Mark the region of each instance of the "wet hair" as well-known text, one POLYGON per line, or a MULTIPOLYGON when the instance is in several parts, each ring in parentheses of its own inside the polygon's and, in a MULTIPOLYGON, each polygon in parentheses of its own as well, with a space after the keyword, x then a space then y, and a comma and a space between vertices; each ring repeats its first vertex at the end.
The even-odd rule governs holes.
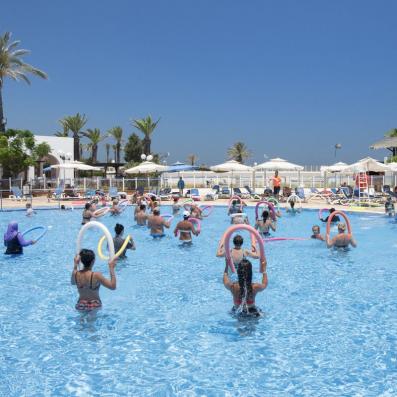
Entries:
POLYGON ((318 230, 319 233, 320 231, 320 226, 318 225, 313 225, 312 228, 313 232, 315 228, 317 230, 318 230))
POLYGON ((65 210, 66 209, 65 205, 62 204, 61 206, 61 210, 65 210))
POLYGON ((114 230, 115 230, 116 235, 120 235, 124 230, 124 226, 122 224, 116 223, 114 230))
POLYGON ((242 246, 244 241, 241 235, 236 235, 233 239, 233 243, 234 245, 239 247, 242 246))
POLYGON ((174 197, 173 200, 175 203, 179 201, 179 197, 174 197))
POLYGON ((263 222, 266 222, 269 217, 269 211, 265 210, 262 212, 262 216, 263 222))
POLYGON ((85 206, 85 210, 89 210, 91 206, 91 203, 86 203, 85 206))
POLYGON ((335 208, 331 208, 329 211, 330 214, 334 212, 335 212, 335 208))
POLYGON ((29 203, 26 203, 26 208, 30 208, 33 206, 29 203))
POLYGON ((119 204, 118 203, 118 200, 116 199, 114 200, 113 200, 112 204, 115 205, 119 204))
POLYGON ((242 302, 245 298, 245 302, 246 301, 253 298, 252 281, 252 265, 250 261, 244 258, 238 265, 237 269, 238 281, 240 289, 240 299, 242 302))
POLYGON ((294 208, 295 204, 295 202, 296 201, 292 200, 290 202, 290 207, 293 208, 294 208))
POLYGON ((93 263, 95 260, 95 255, 94 251, 87 249, 82 249, 79 254, 80 256, 81 262, 82 262, 85 269, 90 268, 93 263))
POLYGON ((238 200, 233 200, 232 205, 235 206, 238 204, 238 200))
POLYGON ((139 210, 145 210, 146 209, 146 205, 145 204, 141 204, 139 208, 141 209, 139 210))
POLYGON ((153 214, 158 215, 160 214, 160 210, 157 208, 156 207, 153 211, 153 214))
POLYGON ((337 228, 338 226, 338 230, 342 230, 344 231, 346 230, 346 226, 345 223, 338 223, 337 228))

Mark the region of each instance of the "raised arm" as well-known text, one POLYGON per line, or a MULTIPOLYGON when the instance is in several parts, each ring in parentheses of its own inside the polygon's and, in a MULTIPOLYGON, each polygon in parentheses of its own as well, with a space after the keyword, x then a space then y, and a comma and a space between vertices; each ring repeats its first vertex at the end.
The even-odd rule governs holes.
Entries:
POLYGON ((223 275, 223 283, 226 289, 231 290, 233 284, 230 280, 228 274, 228 266, 226 263, 225 269, 223 275))
POLYGON ((351 235, 350 242, 350 243, 353 247, 357 247, 357 243, 353 237, 353 235, 351 235))
POLYGON ((76 274, 78 270, 78 266, 80 262, 80 256, 77 254, 74 258, 74 267, 71 276, 71 284, 74 285, 76 284, 76 274))
POLYGON ((331 240, 328 236, 326 240, 327 246, 327 248, 330 248, 334 246, 336 241, 336 237, 335 237, 331 240))
POLYGON ((276 226, 274 222, 270 222, 269 227, 274 231, 276 231, 276 226))
POLYGON ((262 282, 257 284, 255 284, 255 288, 257 292, 258 292, 262 291, 267 288, 268 283, 268 279, 266 271, 263 274, 262 278, 262 282))
POLYGON ((114 290, 116 289, 117 281, 116 282, 115 268, 117 260, 117 258, 113 258, 113 259, 109 261, 109 268, 110 280, 105 277, 100 273, 95 273, 96 277, 100 283, 104 286, 109 289, 114 290))
POLYGON ((216 255, 218 257, 223 257, 225 256, 224 241, 222 240, 218 246, 217 252, 216 255))
POLYGON ((22 247, 25 247, 36 243, 35 242, 34 240, 25 240, 21 233, 18 233, 17 235, 19 243, 22 247))

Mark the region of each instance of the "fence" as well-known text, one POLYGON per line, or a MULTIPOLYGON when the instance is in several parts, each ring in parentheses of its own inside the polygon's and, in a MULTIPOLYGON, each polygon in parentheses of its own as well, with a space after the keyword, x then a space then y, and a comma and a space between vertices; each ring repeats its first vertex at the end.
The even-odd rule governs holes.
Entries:
MULTIPOLYGON (((237 187, 248 186, 259 191, 272 185, 270 179, 274 173, 228 173, 218 174, 198 171, 175 174, 166 173, 159 177, 115 178, 103 178, 99 177, 89 178, 59 179, 35 178, 26 183, 21 179, 0 179, 0 191, 6 194, 11 193, 11 187, 18 186, 22 191, 27 189, 35 195, 45 194, 49 190, 53 190, 60 186, 82 192, 91 189, 107 191, 111 188, 115 188, 119 191, 125 191, 130 192, 137 189, 152 190, 158 190, 165 187, 176 188, 180 176, 184 179, 186 188, 210 188, 215 185, 223 185, 237 187)), ((301 171, 303 172, 280 172, 283 186, 288 186, 292 188, 299 186, 318 188, 331 187, 336 187, 344 184, 354 186, 354 175, 343 175, 337 174, 325 176, 319 172, 301 171)), ((383 176, 370 176, 370 184, 379 191, 384 184, 392 186, 397 185, 397 174, 387 173, 383 176)))

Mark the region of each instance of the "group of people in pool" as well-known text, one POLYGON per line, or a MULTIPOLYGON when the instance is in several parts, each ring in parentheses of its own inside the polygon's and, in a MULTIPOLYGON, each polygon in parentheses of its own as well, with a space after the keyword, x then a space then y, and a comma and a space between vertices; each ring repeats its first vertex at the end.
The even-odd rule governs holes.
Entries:
MULTIPOLYGON (((235 235, 230 255, 237 270, 237 281, 232 281, 230 277, 227 263, 223 275, 223 283, 226 289, 231 292, 233 299, 233 312, 239 315, 259 316, 261 312, 255 303, 256 294, 267 288, 268 282, 266 269, 267 265, 266 258, 261 265, 263 272, 261 282, 256 283, 252 281, 253 272, 251 259, 260 259, 258 249, 254 244, 248 249, 243 248, 244 241, 241 235, 235 235)), ((70 282, 78 288, 79 298, 75 309, 82 311, 88 311, 100 308, 102 305, 99 294, 100 285, 110 289, 116 289, 117 283, 115 271, 117 259, 113 258, 109 262, 109 279, 101 273, 92 271, 95 261, 95 253, 88 249, 84 249, 74 258, 74 266, 70 282), (81 262, 83 269, 78 269, 81 262)), ((164 228, 170 228, 170 222, 160 216, 160 207, 155 201, 141 198, 136 205, 134 216, 137 225, 149 227, 151 235, 155 238, 164 236, 164 228)), ((189 219, 193 218, 202 219, 202 210, 192 202, 183 210, 182 219, 177 224, 174 230, 174 236, 178 236, 183 244, 191 244, 192 236, 200 234, 189 219)), ((346 225, 340 221, 340 217, 332 216, 331 223, 337 224, 338 234, 330 240, 322 236, 319 225, 313 225, 311 238, 322 241, 326 241, 328 247, 340 247, 357 246, 353 236, 346 233, 346 225)), ((4 237, 4 242, 6 246, 6 254, 23 254, 23 248, 36 242, 33 240, 25 240, 18 230, 17 222, 10 222, 4 237)), ((255 222, 255 227, 263 237, 269 236, 271 232, 275 232, 277 227, 277 219, 281 216, 280 212, 267 206, 263 209, 260 216, 255 222)), ((245 203, 234 200, 229 207, 228 212, 232 224, 249 224, 248 217, 244 212, 245 203)), ((117 253, 126 241, 123 236, 124 226, 116 223, 113 241, 117 253)), ((88 202, 83 211, 82 225, 100 216, 95 214, 96 208, 88 202)), ((127 249, 136 250, 135 242, 131 239, 119 257, 121 259, 126 258, 127 249)), ((109 212, 113 215, 117 215, 122 212, 115 199, 109 212)), ((176 199, 173 203, 172 208, 173 214, 178 214, 183 208, 176 199)), ((226 257, 225 249, 223 241, 216 252, 217 257, 226 257)), ((321 222, 328 222, 329 217, 336 209, 330 208, 328 216, 321 222)))

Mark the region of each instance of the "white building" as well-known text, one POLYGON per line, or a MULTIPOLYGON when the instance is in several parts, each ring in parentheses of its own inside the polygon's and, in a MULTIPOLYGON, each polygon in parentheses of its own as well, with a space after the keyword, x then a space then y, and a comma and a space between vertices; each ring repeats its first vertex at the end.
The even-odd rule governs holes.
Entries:
MULTIPOLYGON (((48 143, 51 148, 51 152, 48 156, 47 160, 42 164, 40 170, 36 167, 29 167, 28 175, 28 179, 33 179, 39 177, 43 177, 43 173, 42 169, 53 165, 66 163, 74 160, 74 143, 73 138, 67 137, 45 136, 35 135, 35 139, 37 144, 44 142, 48 143)), ((52 179, 58 178, 65 179, 74 179, 74 169, 52 169, 46 176, 52 179)))

